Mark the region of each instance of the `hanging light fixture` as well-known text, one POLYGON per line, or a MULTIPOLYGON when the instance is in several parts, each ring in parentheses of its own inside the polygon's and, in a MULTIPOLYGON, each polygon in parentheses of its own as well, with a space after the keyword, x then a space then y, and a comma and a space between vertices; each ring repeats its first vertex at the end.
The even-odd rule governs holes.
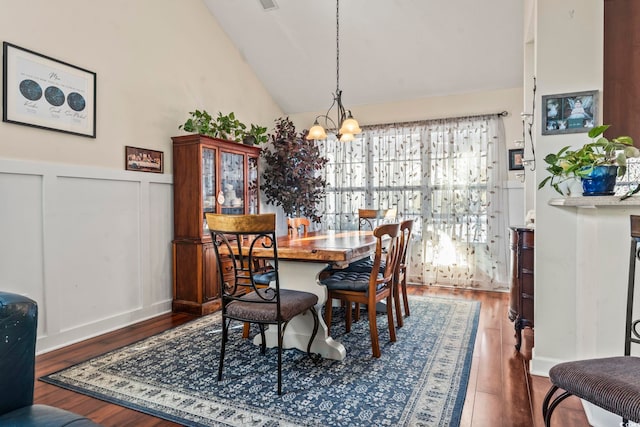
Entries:
POLYGON ((340 69, 339 64, 339 0, 336 0, 336 91, 334 94, 333 102, 325 114, 316 117, 313 125, 307 135, 306 139, 311 140, 317 140, 326 139, 327 135, 325 129, 331 123, 334 129, 338 129, 338 122, 340 125, 337 136, 339 140, 344 142, 353 140, 355 134, 362 133, 358 123, 353 117, 350 110, 345 110, 341 100, 342 92, 339 85, 339 73, 340 69), (329 117, 329 114, 334 106, 337 106, 337 113, 338 121, 336 122, 329 117), (323 120, 325 125, 324 127, 319 124, 319 119, 323 120))

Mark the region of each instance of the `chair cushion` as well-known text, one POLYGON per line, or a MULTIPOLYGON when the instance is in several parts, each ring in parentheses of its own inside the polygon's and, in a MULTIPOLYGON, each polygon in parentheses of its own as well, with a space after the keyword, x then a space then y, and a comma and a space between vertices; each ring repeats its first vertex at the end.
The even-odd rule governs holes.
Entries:
MULTIPOLYGON (((327 278, 322 280, 321 283, 325 285, 330 290, 344 290, 364 292, 368 292, 369 287, 369 283, 371 272, 362 272, 342 270, 343 271, 337 271, 327 278)), ((377 289, 378 291, 386 285, 380 284, 377 289)), ((382 274, 378 273, 378 279, 382 279, 382 274)))
POLYGON ((254 282, 257 284, 264 285, 268 285, 273 281, 274 281, 276 276, 275 271, 270 271, 268 272, 256 274, 253 276, 254 282))
POLYGON ((25 427, 38 426, 59 427, 66 426, 71 427, 100 426, 87 418, 69 411, 54 407, 45 405, 30 405, 15 410, 0 416, 0 426, 6 426, 25 427))
MULTIPOLYGON (((373 267, 373 260, 370 258, 364 258, 364 259, 354 262, 344 269, 346 271, 355 272, 370 273, 373 267)), ((380 271, 384 271, 386 264, 384 260, 381 260, 380 271)))
POLYGON ((640 422, 640 357, 621 356, 619 357, 601 358, 561 363, 550 369, 549 376, 552 383, 578 397, 588 401, 608 411, 635 422, 640 422))
MULTIPOLYGON (((277 309, 274 298, 272 303, 259 304, 255 301, 263 301, 255 291, 243 296, 241 300, 232 301, 226 307, 226 316, 249 321, 264 322, 277 322, 277 309)), ((283 321, 287 321, 316 305, 318 301, 317 295, 311 293, 286 289, 280 289, 280 308, 283 321)), ((265 288, 257 291, 263 295, 267 295, 268 300, 273 298, 274 288, 265 288)))

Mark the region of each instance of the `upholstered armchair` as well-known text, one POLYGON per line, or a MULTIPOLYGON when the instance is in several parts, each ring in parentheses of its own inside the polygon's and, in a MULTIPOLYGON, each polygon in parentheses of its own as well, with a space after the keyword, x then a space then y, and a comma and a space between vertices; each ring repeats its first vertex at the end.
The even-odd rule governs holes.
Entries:
POLYGON ((24 296, 0 291, 0 426, 18 426, 22 427, 39 426, 57 427, 62 426, 70 426, 77 427, 98 425, 84 417, 62 409, 44 405, 33 405, 33 399, 35 372, 35 350, 37 330, 37 319, 38 311, 36 302, 24 296))

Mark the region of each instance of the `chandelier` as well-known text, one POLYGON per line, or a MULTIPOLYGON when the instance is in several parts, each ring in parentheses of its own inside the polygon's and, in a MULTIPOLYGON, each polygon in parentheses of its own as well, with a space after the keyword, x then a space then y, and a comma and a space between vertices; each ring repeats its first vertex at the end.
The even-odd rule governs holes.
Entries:
POLYGON ((317 116, 312 127, 309 131, 306 139, 311 140, 319 140, 326 139, 327 135, 325 130, 331 122, 333 129, 338 129, 336 122, 340 124, 337 136, 339 140, 344 142, 354 140, 354 134, 362 133, 358 123, 353 117, 350 110, 345 110, 341 100, 342 91, 340 90, 339 79, 339 73, 340 69, 339 64, 339 0, 336 0, 336 91, 333 95, 333 101, 326 114, 317 116), (337 108, 337 122, 331 119, 329 114, 335 105, 337 108), (324 127, 319 124, 319 118, 324 121, 324 127))

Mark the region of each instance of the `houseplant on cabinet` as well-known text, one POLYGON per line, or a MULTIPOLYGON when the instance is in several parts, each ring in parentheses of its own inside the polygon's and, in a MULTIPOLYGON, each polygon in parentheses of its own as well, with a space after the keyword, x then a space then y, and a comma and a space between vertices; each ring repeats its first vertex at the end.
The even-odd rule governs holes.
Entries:
POLYGON ((205 109, 201 111, 197 109, 189 113, 191 117, 186 120, 184 124, 177 127, 186 131, 221 139, 233 141, 237 142, 241 142, 245 134, 246 125, 238 120, 235 116, 234 112, 224 115, 220 111, 215 118, 209 114, 205 109))
POLYGON ((261 151, 261 155, 266 163, 262 174, 261 187, 268 203, 281 206, 285 214, 291 217, 306 217, 315 222, 320 222, 320 214, 317 205, 325 193, 326 182, 318 173, 329 160, 321 156, 318 148, 312 140, 305 140, 306 132, 297 133, 294 124, 287 118, 278 118, 276 122, 274 133, 269 135, 271 144, 261 151))
POLYGON ((592 141, 585 144, 577 150, 570 150, 570 146, 564 147, 556 153, 549 154, 543 159, 548 165, 546 170, 551 174, 540 182, 538 189, 543 188, 547 183, 563 196, 567 190, 563 190, 559 185, 570 180, 579 178, 582 182, 583 188, 583 195, 609 195, 614 194, 613 190, 617 176, 623 176, 626 172, 627 158, 640 156, 640 150, 633 146, 633 139, 628 136, 619 136, 608 140, 603 134, 611 125, 601 125, 591 129, 588 134, 592 141))

